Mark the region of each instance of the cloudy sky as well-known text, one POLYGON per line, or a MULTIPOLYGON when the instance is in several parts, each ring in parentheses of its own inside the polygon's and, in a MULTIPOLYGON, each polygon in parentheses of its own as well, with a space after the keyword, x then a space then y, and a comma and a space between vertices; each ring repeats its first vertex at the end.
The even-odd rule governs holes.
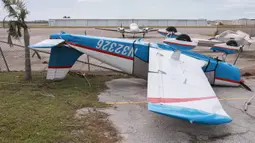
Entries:
MULTIPOLYGON (((201 18, 213 20, 218 19, 227 19, 250 18, 255 18, 255 0, 23 0, 26 2, 28 9, 30 13, 28 20, 47 20, 53 18, 61 18, 66 15, 67 16, 71 16, 71 18, 76 18, 80 19, 85 18, 147 18, 152 18, 187 19, 197 19, 201 18)), ((4 15, 5 15, 2 3, 0 2, 0 19, 3 19, 4 15)))

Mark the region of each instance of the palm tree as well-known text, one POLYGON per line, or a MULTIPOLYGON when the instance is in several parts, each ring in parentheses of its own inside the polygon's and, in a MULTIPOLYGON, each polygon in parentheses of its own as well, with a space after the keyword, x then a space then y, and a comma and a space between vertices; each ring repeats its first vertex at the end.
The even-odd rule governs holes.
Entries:
MULTIPOLYGON (((29 13, 23 0, 2 0, 5 9, 7 10, 8 14, 8 15, 4 18, 8 17, 10 19, 8 22, 8 42, 10 45, 11 46, 13 45, 12 38, 16 39, 20 39, 18 38, 22 37, 22 30, 23 28, 24 37, 23 35, 25 47, 25 78, 26 80, 30 80, 32 79, 31 72, 31 68, 30 51, 28 47, 30 43, 30 37, 27 24, 26 24, 25 20, 27 16, 29 13)), ((40 59, 40 56, 37 52, 37 55, 40 59)), ((5 19, 4 20, 3 26, 4 24, 5 26, 5 19)))

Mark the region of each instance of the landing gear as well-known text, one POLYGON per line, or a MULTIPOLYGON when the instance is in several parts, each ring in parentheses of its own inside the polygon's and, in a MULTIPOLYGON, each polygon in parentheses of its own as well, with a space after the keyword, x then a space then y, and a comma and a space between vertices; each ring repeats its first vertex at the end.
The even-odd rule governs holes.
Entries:
POLYGON ((143 33, 143 39, 145 37, 145 33, 143 33))
POLYGON ((255 106, 250 105, 252 104, 251 101, 255 99, 255 95, 252 96, 252 97, 245 102, 244 107, 244 111, 246 112, 247 111, 249 106, 251 107, 255 107, 255 106))
POLYGON ((122 32, 122 37, 125 38, 124 32, 123 34, 122 32))
POLYGON ((237 47, 238 45, 238 43, 234 40, 229 40, 226 44, 230 46, 232 46, 237 47))
POLYGON ((176 36, 176 40, 177 40, 183 41, 192 42, 190 37, 189 36, 185 34, 183 34, 179 35, 177 38, 176 36))
POLYGON ((168 28, 167 26, 166 31, 176 33, 177 31, 177 29, 175 27, 171 26, 169 27, 168 28))

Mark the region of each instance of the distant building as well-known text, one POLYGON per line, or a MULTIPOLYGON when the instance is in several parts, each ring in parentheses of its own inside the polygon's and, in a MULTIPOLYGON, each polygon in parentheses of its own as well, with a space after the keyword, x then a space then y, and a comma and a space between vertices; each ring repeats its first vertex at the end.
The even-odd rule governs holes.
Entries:
POLYGON ((243 18, 242 19, 230 20, 216 20, 216 23, 220 23, 220 22, 224 25, 255 25, 255 19, 251 19, 243 18))
POLYGON ((122 25, 125 26, 129 26, 129 24, 134 23, 132 22, 139 24, 137 25, 146 26, 160 27, 173 26, 207 26, 207 20, 205 19, 68 19, 64 18, 66 19, 50 19, 49 22, 49 26, 81 26, 94 27, 99 26, 103 27, 114 26, 114 27, 122 25))

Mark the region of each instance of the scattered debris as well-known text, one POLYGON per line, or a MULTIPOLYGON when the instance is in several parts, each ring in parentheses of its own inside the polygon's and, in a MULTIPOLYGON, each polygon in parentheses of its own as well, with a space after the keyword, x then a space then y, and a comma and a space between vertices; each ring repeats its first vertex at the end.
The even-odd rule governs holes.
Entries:
POLYGON ((43 94, 41 93, 42 96, 51 97, 55 98, 55 96, 54 95, 49 93, 43 94))

